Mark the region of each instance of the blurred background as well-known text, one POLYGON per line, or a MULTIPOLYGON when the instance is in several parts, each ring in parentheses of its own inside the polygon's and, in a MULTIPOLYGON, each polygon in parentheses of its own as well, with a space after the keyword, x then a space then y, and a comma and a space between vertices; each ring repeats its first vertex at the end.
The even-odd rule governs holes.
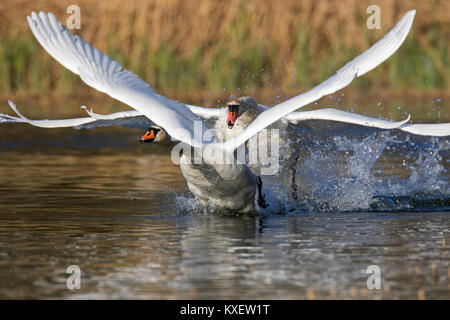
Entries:
POLYGON ((6 98, 14 99, 20 108, 22 104, 30 116, 50 115, 67 114, 79 114, 79 105, 84 103, 98 111, 107 112, 122 110, 124 106, 87 87, 80 79, 54 61, 35 40, 25 18, 32 10, 52 11, 64 25, 69 15, 65 9, 70 5, 78 5, 81 10, 81 30, 71 30, 147 81, 160 93, 187 103, 217 106, 224 102, 233 94, 237 96, 250 95, 269 105, 307 90, 331 76, 337 69, 381 38, 403 15, 407 10, 416 9, 417 13, 411 32, 402 47, 382 65, 331 98, 322 99, 320 106, 331 105, 354 111, 393 118, 402 118, 407 111, 413 114, 413 121, 428 119, 450 120, 449 111, 442 103, 449 95, 450 2, 446 1, 388 0, 383 1, 283 0, 178 1, 174 0, 107 1, 69 0, 10 0, 0 2, 0 112, 7 112, 6 98), (377 4, 381 10, 381 29, 368 30, 365 22, 370 15, 366 11, 369 4, 377 4), (29 100, 40 103, 44 108, 27 108, 29 100))

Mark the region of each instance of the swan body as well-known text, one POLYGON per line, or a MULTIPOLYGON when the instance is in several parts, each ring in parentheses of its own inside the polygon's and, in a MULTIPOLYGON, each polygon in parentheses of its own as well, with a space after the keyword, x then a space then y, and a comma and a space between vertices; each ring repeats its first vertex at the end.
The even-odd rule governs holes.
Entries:
POLYGON ((246 164, 219 164, 211 165, 206 163, 198 164, 194 164, 187 156, 183 155, 180 160, 180 166, 183 175, 187 181, 188 188, 204 206, 224 209, 228 211, 246 214, 255 212, 255 201, 256 189, 259 182, 258 178, 250 169, 246 164))
MULTIPOLYGON (((217 163, 216 159, 211 159, 206 155, 202 155, 204 161, 197 165, 192 158, 184 153, 180 159, 180 167, 183 175, 186 179, 189 190, 194 194, 201 204, 208 207, 219 208, 229 211, 247 214, 254 212, 255 196, 257 193, 257 187, 260 182, 259 178, 250 169, 246 164, 239 164, 234 159, 225 163, 217 163)), ((218 141, 225 141, 230 138, 235 137, 242 133, 245 129, 264 109, 259 106, 253 98, 249 97, 243 97, 229 101, 227 107, 233 106, 235 109, 235 121, 231 124, 228 120, 230 113, 228 108, 221 108, 213 127, 215 130, 215 136, 218 141)))
POLYGON ((264 199, 261 193, 262 180, 252 172, 247 165, 238 163, 234 158, 235 150, 262 130, 277 122, 289 123, 293 125, 301 121, 318 119, 344 122, 390 130, 397 129, 416 134, 441 136, 450 134, 450 124, 426 125, 405 124, 409 119, 399 122, 376 119, 334 109, 326 109, 304 112, 295 111, 306 105, 347 86, 355 79, 376 67, 392 55, 402 44, 409 32, 415 15, 415 9, 406 13, 396 26, 370 48, 337 71, 335 75, 308 91, 269 108, 257 104, 255 100, 249 97, 243 97, 229 103, 228 109, 213 109, 187 105, 160 95, 144 81, 112 59, 93 47, 78 36, 73 36, 56 18, 52 13, 32 13, 27 18, 31 30, 37 40, 50 55, 65 67, 81 77, 84 83, 130 106, 135 110, 119 112, 109 115, 100 115, 86 109, 88 117, 72 119, 54 120, 30 120, 23 116, 10 100, 9 105, 18 116, 0 114, 0 122, 21 122, 45 128, 65 127, 92 128, 99 126, 119 125, 138 128, 150 128, 148 134, 142 138, 148 142, 165 141, 165 136, 180 141, 201 154, 202 163, 195 163, 187 154, 183 154, 180 160, 180 167, 190 190, 202 204, 243 213, 254 212, 256 202, 260 207, 264 207, 264 199), (215 125, 216 135, 211 141, 204 141, 203 136, 194 134, 198 128, 204 133, 208 128, 204 119, 218 119, 215 125), (228 162, 219 164, 213 154, 223 153, 228 162))

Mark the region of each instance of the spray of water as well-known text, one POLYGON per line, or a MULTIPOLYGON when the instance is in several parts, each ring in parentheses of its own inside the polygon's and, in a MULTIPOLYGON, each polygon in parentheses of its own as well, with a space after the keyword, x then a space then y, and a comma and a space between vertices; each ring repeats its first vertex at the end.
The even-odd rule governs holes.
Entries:
MULTIPOLYGON (((261 212, 279 213, 284 212, 334 212, 379 210, 384 211, 417 210, 441 211, 450 209, 450 142, 449 138, 419 137, 398 132, 363 129, 356 132, 337 131, 320 134, 303 130, 290 128, 291 132, 285 132, 285 141, 282 145, 280 164, 281 169, 277 175, 264 177, 264 190, 267 202, 271 203, 269 209, 261 212), (295 191, 293 185, 295 179, 295 191)), ((209 208, 203 208, 196 200, 180 194, 177 202, 181 212, 211 213, 216 210, 209 208)))

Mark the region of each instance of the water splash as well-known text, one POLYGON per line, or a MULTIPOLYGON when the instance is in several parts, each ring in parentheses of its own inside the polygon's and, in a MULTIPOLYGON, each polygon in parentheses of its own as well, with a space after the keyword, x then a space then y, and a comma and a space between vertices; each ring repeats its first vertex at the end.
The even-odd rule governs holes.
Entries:
POLYGON ((449 138, 419 137, 385 131, 379 131, 364 135, 351 135, 317 136, 313 134, 299 139, 297 143, 306 146, 302 152, 303 158, 297 164, 296 180, 298 184, 298 201, 308 208, 308 211, 338 211, 428 209, 420 206, 429 200, 438 199, 430 202, 435 210, 443 209, 450 198, 449 177, 449 138), (399 198, 410 199, 405 202, 398 201, 399 198), (387 201, 388 205, 383 205, 382 201, 387 201), (444 207, 436 206, 440 202, 444 207))
MULTIPOLYGON (((449 138, 421 137, 400 132, 375 130, 368 128, 360 128, 356 131, 342 130, 328 130, 319 134, 316 129, 310 130, 301 128, 284 132, 285 141, 282 145, 280 164, 281 169, 276 176, 264 176, 264 190, 267 202, 272 204, 270 208, 260 213, 314 212, 396 211, 405 210, 440 211, 450 209, 450 142, 449 138), (296 192, 291 186, 295 176, 296 192)), ((210 208, 203 208, 195 199, 182 196, 177 202, 182 212, 209 214, 216 210, 210 208)))

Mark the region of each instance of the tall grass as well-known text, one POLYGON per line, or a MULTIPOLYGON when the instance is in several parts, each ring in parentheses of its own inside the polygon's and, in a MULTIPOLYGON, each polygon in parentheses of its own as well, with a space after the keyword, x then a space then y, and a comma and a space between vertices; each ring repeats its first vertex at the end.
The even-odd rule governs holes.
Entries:
MULTIPOLYGON (((211 90, 245 91, 266 87, 282 88, 291 86, 308 88, 329 76, 344 63, 367 48, 391 28, 408 9, 416 8, 417 13, 412 32, 400 50, 384 64, 373 72, 371 77, 366 77, 355 83, 355 88, 409 88, 417 90, 449 89, 450 5, 448 1, 375 1, 381 8, 382 30, 367 30, 365 23, 367 18, 366 7, 374 1, 347 0, 343 1, 331 0, 237 0, 221 1, 211 0, 195 1, 155 0, 127 1, 113 0, 97 2, 78 0, 81 11, 81 30, 75 31, 92 44, 149 82, 157 90, 185 91, 202 89, 211 90)), ((49 0, 45 1, 11 0, 0 3, 0 11, 9 13, 0 17, 0 95, 23 91, 40 92, 56 91, 67 92, 79 89, 81 81, 50 58, 31 35, 25 17, 32 10, 53 11, 64 24, 68 16, 65 12, 67 5, 74 4, 72 0, 49 0)))

